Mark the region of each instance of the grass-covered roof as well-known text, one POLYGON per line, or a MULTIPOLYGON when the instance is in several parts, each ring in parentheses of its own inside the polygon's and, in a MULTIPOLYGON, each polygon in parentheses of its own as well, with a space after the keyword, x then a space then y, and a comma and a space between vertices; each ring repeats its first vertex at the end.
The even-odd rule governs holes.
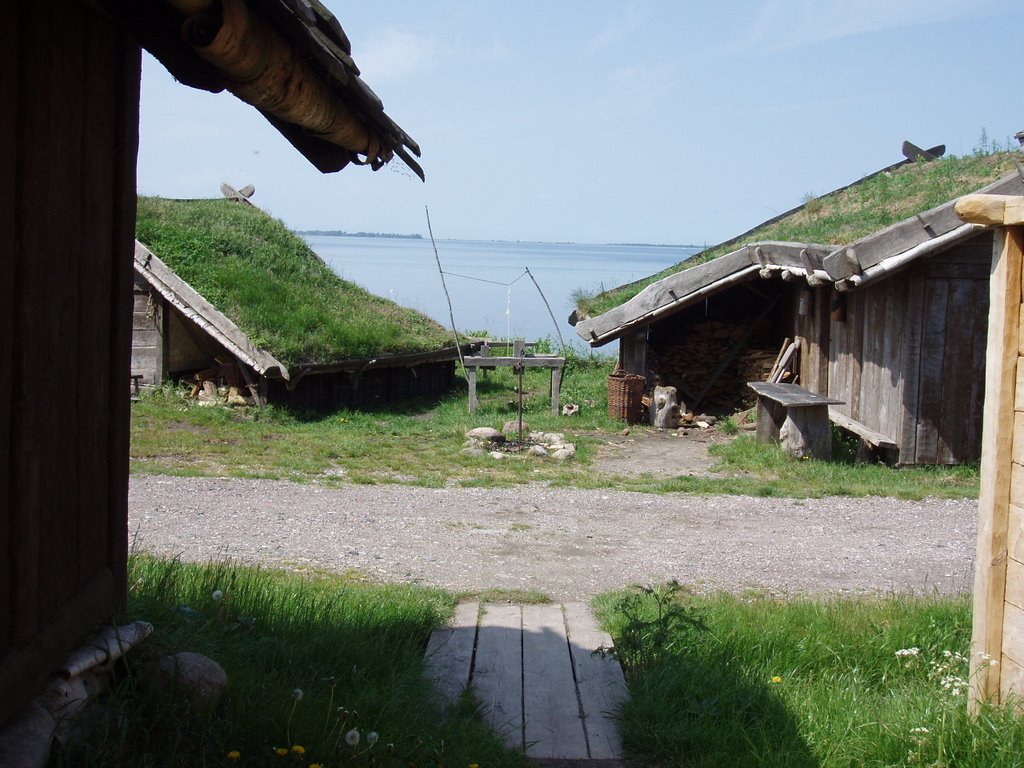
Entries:
POLYGON ((354 283, 342 279, 320 260, 300 237, 286 228, 283 223, 250 206, 224 200, 183 201, 149 197, 139 197, 136 237, 181 277, 238 326, 257 344, 287 365, 327 364, 351 358, 433 351, 453 344, 450 332, 429 317, 372 294, 354 283))
POLYGON ((1013 171, 1016 152, 998 152, 991 154, 942 158, 935 161, 910 163, 892 171, 880 174, 841 190, 808 200, 799 208, 779 219, 766 223, 743 235, 713 247, 650 277, 594 295, 577 294, 577 311, 581 317, 594 317, 622 304, 638 294, 642 289, 670 275, 722 256, 747 243, 774 241, 829 244, 837 246, 851 243, 876 231, 980 188, 1013 171))

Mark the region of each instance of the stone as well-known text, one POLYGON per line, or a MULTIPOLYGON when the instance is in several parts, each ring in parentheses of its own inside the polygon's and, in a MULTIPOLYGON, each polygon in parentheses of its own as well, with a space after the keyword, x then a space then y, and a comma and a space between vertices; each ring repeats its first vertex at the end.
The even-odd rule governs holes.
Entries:
POLYGON ((493 458, 499 460, 506 458, 506 454, 499 451, 492 451, 488 454, 493 458))
MULTIPOLYGON (((502 431, 506 436, 511 435, 515 435, 518 439, 519 429, 519 423, 518 419, 506 421, 503 427, 502 431)), ((524 436, 529 433, 529 429, 528 425, 524 420, 523 425, 523 430, 524 436)))
POLYGON ((562 407, 562 416, 572 416, 577 415, 580 411, 580 405, 572 403, 568 403, 562 407))
POLYGON ((158 674, 162 685, 168 686, 175 685, 181 689, 195 709, 203 711, 209 711, 216 707, 227 689, 228 679, 225 671, 217 662, 201 654, 190 652, 180 652, 161 658, 157 664, 158 674))
POLYGON ((575 446, 572 444, 566 444, 556 450, 551 455, 553 459, 560 461, 564 461, 573 458, 576 452, 575 446))
POLYGON ((229 387, 227 398, 227 404, 235 406, 244 406, 248 405, 248 401, 237 387, 229 387))
POLYGON ((7 768, 44 768, 49 758, 52 738, 56 724, 49 712, 37 703, 33 703, 9 719, 0 730, 0 766, 7 768))
POLYGON ((474 438, 490 442, 500 443, 505 441, 505 437, 503 433, 491 427, 477 427, 465 433, 465 437, 470 438, 474 438))
POLYGON ((547 449, 540 445, 532 445, 527 452, 528 455, 538 457, 546 457, 548 453, 547 449))
POLYGON ((487 452, 479 445, 471 445, 463 448, 460 453, 467 456, 474 457, 483 457, 487 452))
POLYGON ((563 445, 565 441, 564 435, 557 433, 545 433, 540 441, 549 446, 556 445, 563 445))

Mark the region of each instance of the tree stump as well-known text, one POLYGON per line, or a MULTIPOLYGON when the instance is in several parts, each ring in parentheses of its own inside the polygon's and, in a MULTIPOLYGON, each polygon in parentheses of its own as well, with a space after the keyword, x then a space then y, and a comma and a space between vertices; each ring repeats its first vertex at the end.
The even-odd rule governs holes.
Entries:
POLYGON ((654 390, 650 405, 650 418, 652 426, 658 429, 674 429, 678 427, 679 423, 681 408, 678 400, 677 389, 673 387, 656 386, 654 390))

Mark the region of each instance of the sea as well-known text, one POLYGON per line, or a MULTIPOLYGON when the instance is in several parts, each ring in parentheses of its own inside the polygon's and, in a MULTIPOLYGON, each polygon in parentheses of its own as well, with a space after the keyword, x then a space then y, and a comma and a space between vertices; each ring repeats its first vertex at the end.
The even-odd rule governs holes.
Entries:
MULTIPOLYGON (((595 292, 633 282, 686 259, 702 249, 697 246, 625 245, 458 240, 437 240, 435 251, 428 239, 375 236, 304 235, 309 246, 342 278, 357 283, 369 291, 426 314, 447 327, 452 325, 445 288, 451 301, 451 314, 460 333, 470 334, 485 333, 494 338, 521 338, 531 341, 550 339, 557 351, 561 339, 580 350, 590 349, 568 322, 578 291, 595 292)), ((614 345, 605 345, 600 352, 615 352, 614 345)))

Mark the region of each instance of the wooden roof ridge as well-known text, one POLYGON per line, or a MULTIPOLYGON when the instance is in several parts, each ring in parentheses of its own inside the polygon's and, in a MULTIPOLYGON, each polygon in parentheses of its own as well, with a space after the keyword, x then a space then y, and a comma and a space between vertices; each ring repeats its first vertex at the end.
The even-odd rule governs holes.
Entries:
POLYGON ((832 251, 832 246, 791 242, 766 241, 746 245, 718 258, 670 275, 646 287, 634 297, 598 316, 578 320, 575 327, 578 334, 593 346, 599 346, 618 338, 634 327, 647 324, 665 315, 674 313, 709 295, 760 275, 767 277, 771 272, 782 270, 819 280, 828 278, 822 267, 822 259, 832 251))
MULTIPOLYGON (((956 214, 955 205, 957 197, 927 211, 911 216, 850 243, 836 248, 825 259, 822 266, 839 287, 841 282, 861 275, 885 261, 916 248, 920 249, 919 255, 935 250, 926 245, 939 238, 946 238, 945 242, 951 245, 959 239, 951 234, 958 229, 963 237, 971 233, 970 225, 966 225, 956 214)), ((978 190, 977 194, 1002 194, 1019 195, 1024 194, 1024 177, 1015 171, 978 190)), ((864 282, 854 280, 852 286, 864 282)))
MULTIPOLYGON (((914 215, 843 246, 768 241, 751 243, 718 258, 672 274, 646 287, 631 299, 597 316, 576 320, 576 333, 595 347, 619 338, 631 329, 680 310, 700 299, 760 274, 763 278, 778 270, 806 276, 812 284, 823 281, 832 282, 841 291, 859 287, 889 274, 918 258, 944 250, 973 235, 983 227, 963 222, 955 213, 957 197, 930 210, 914 215)), ((1024 177, 1016 171, 980 189, 976 194, 1024 195, 1024 177)))
POLYGON ((286 366, 271 354, 255 345, 244 332, 229 318, 216 308, 197 291, 177 274, 140 241, 135 240, 134 263, 135 271, 165 299, 240 360, 261 375, 289 380, 290 374, 286 366))

